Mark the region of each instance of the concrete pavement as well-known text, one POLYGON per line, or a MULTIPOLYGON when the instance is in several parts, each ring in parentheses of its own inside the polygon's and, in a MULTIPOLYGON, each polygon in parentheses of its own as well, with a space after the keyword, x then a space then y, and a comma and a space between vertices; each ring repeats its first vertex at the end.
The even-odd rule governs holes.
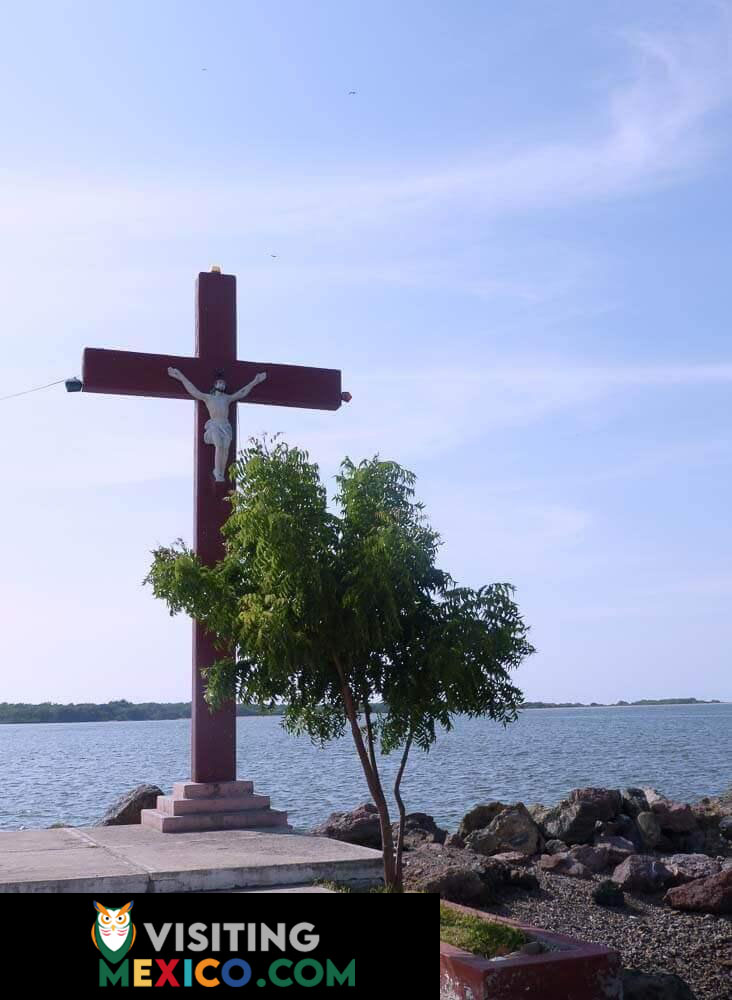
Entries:
POLYGON ((0 892, 72 892, 119 893, 253 890, 266 891, 276 888, 286 891, 309 891, 312 880, 331 880, 354 884, 376 884, 383 874, 381 852, 329 839, 282 832, 250 830, 232 830, 163 834, 139 825, 0 832, 0 892))

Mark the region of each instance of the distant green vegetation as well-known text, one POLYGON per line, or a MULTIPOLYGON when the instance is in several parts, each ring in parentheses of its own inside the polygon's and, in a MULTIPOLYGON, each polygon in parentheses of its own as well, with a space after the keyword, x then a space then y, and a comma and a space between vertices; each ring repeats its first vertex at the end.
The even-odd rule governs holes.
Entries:
MULTIPOLYGON (((44 703, 40 704, 16 703, 0 703, 0 723, 43 723, 121 721, 167 720, 191 718, 191 702, 171 703, 132 703, 124 699, 101 704, 87 703, 73 704, 44 703)), ((656 705, 721 704, 719 700, 704 701, 693 698, 642 700, 632 702, 620 701, 612 705, 569 703, 526 702, 520 707, 524 709, 543 708, 606 707, 656 705)), ((286 707, 280 706, 270 710, 250 705, 237 705, 237 716, 283 715, 286 707)), ((382 702, 371 705, 371 712, 378 714, 386 710, 382 702)))
POLYGON ((509 954, 517 950, 527 943, 527 937, 521 932, 505 924, 494 923, 479 917, 457 911, 441 903, 440 908, 440 940, 477 955, 488 958, 509 954))
POLYGON ((621 700, 611 704, 593 702, 588 704, 582 703, 557 703, 535 702, 525 702, 520 706, 524 709, 541 708, 567 708, 590 707, 619 707, 665 705, 710 704, 721 704, 721 700, 715 699, 706 701, 694 698, 667 698, 663 699, 643 699, 629 702, 621 700))
MULTIPOLYGON (((167 720, 191 718, 191 703, 132 703, 126 700, 119 700, 101 704, 86 703, 70 704, 44 703, 40 704, 10 703, 0 703, 0 723, 42 723, 167 720)), ((280 714, 284 709, 277 709, 271 712, 245 705, 237 705, 238 716, 273 714, 280 714)))

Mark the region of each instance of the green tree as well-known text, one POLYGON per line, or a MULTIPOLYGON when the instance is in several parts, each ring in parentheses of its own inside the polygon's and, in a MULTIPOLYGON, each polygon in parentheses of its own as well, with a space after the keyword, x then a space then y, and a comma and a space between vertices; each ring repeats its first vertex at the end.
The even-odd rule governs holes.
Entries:
POLYGON ((214 636, 222 657, 207 671, 207 699, 214 707, 231 698, 266 707, 284 706, 283 724, 291 733, 304 733, 321 746, 350 730, 370 792, 380 817, 386 886, 401 888, 405 809, 399 789, 411 746, 427 751, 435 739, 437 725, 449 730, 455 715, 487 716, 505 723, 515 720, 524 695, 510 682, 509 671, 534 650, 507 583, 473 589, 456 587, 451 576, 434 565, 440 541, 414 497, 414 475, 395 463, 374 459, 355 465, 346 458, 337 477, 336 513, 330 513, 318 468, 301 449, 266 439, 253 441, 232 466, 231 514, 224 527, 226 556, 214 566, 204 567, 182 541, 157 549, 146 581, 174 614, 183 610, 202 623, 214 636), (377 746, 384 753, 402 751, 394 792, 400 818, 396 843, 377 758, 377 746))

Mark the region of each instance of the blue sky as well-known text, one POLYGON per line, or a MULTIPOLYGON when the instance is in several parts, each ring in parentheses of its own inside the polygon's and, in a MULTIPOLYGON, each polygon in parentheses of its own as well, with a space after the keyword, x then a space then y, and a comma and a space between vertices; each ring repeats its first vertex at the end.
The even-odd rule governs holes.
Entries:
MULTIPOLYGON (((0 282, 3 306, 0 396, 78 373, 84 345, 187 355, 193 348, 193 282, 214 263, 238 277, 240 358, 341 368, 354 402, 335 414, 240 406, 241 434, 276 431, 308 449, 330 478, 344 455, 390 457, 413 469, 431 520, 444 539, 441 564, 464 584, 511 581, 538 651, 516 675, 529 699, 601 701, 660 696, 732 697, 732 590, 730 504, 732 449, 730 317, 732 6, 723 2, 387 3, 177 3, 29 3, 6 10, 0 82, 0 282)), ((66 393, 58 387, 1 403, 5 414, 0 509, 5 527, 1 573, 3 701, 183 700, 190 692, 190 624, 169 614, 141 584, 155 546, 192 533, 192 404, 66 393)))

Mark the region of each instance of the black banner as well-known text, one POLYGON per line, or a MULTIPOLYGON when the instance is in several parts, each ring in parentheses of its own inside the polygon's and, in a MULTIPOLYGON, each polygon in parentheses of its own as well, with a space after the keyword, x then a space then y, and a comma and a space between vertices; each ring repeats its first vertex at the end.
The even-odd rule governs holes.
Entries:
POLYGON ((0 902, 6 958, 23 964, 28 971, 27 986, 55 989, 114 990, 151 987, 226 991, 239 988, 255 994, 332 998, 342 995, 380 1000, 408 990, 410 995, 433 996, 437 988, 437 944, 438 896, 421 894, 345 893, 235 893, 143 894, 131 897, 112 894, 4 894, 0 902), (429 949, 435 946, 435 958, 429 960, 429 949))

